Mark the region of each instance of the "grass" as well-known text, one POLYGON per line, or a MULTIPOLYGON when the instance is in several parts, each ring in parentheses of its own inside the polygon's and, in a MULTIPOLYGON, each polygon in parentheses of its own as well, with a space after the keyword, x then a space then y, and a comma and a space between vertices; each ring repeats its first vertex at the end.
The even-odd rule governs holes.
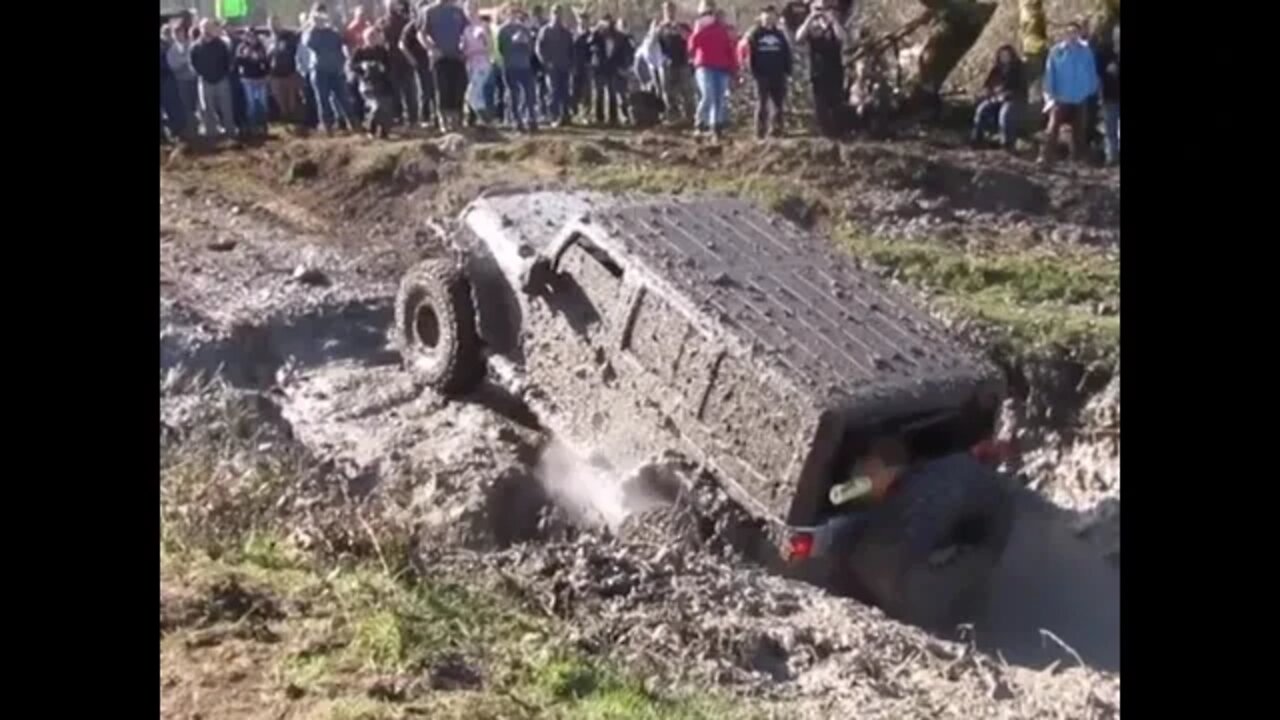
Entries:
POLYGON ((214 459, 235 450, 230 445, 191 453, 172 449, 161 466, 161 613, 187 618, 161 632, 162 696, 202 704, 188 710, 211 716, 234 711, 247 686, 260 688, 272 713, 319 719, 381 719, 406 717, 473 718, 541 717, 592 720, 687 720, 728 716, 748 717, 744 709, 713 696, 677 696, 647 692, 643 682, 606 657, 586 653, 571 645, 559 620, 531 612, 507 594, 438 577, 416 575, 400 564, 388 571, 379 557, 349 557, 333 562, 298 548, 263 512, 299 479, 285 470, 293 465, 265 460, 235 474, 214 459), (467 667, 474 681, 458 689, 433 689, 428 678, 445 663, 467 667), (226 610, 240 597, 250 597, 253 606, 277 608, 279 613, 226 610), (372 688, 388 681, 403 692, 375 693, 372 688), (269 625, 269 632, 244 633, 244 626, 269 625), (174 612, 174 603, 185 603, 196 611, 174 612), (224 678, 223 668, 237 669, 224 678))
POLYGON ((1118 353, 1120 315, 1099 315, 1095 309, 1104 303, 1119 308, 1120 270, 1115 260, 1096 253, 1028 250, 1004 247, 994 252, 982 252, 938 242, 871 239, 840 228, 835 238, 851 252, 889 270, 901 281, 934 294, 942 308, 958 312, 997 328, 1011 349, 1020 356, 1064 347, 1093 359, 1111 359, 1118 353))

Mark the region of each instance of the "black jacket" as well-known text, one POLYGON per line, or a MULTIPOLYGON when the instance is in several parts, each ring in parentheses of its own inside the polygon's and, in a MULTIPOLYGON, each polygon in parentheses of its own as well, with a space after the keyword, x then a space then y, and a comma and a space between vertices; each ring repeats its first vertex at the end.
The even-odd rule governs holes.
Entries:
POLYGON ((591 67, 594 52, 593 49, 593 41, 594 33, 587 31, 582 31, 575 35, 573 44, 574 66, 575 72, 585 73, 591 67))
POLYGON ((380 20, 380 24, 384 35, 385 41, 394 52, 389 53, 390 71, 402 74, 411 67, 409 59, 399 48, 406 29, 410 23, 410 19, 408 15, 398 10, 394 10, 380 20))
POLYGON ((591 66, 596 72, 603 73, 619 72, 630 67, 633 54, 630 38, 612 28, 606 28, 592 32, 591 41, 591 66))
POLYGON ((663 53, 674 68, 681 68, 689 65, 688 38, 692 32, 691 28, 685 23, 674 23, 670 25, 664 25, 659 29, 657 41, 663 53))
POLYGON ((361 47, 352 52, 349 62, 351 71, 359 80, 363 92, 366 88, 376 96, 386 97, 393 95, 393 88, 390 79, 392 57, 400 52, 398 48, 394 51, 385 45, 361 47))
POLYGON ((231 75, 232 67, 232 53, 226 42, 220 38, 215 39, 203 39, 195 44, 190 52, 192 65, 200 79, 211 84, 220 82, 226 79, 231 75))
POLYGON ((831 27, 820 27, 813 26, 808 39, 810 50, 810 76, 816 79, 843 78, 844 73, 843 62, 843 41, 831 27))
POLYGON ((267 77, 269 69, 269 60, 265 47, 258 43, 242 43, 237 51, 236 64, 240 77, 252 80, 261 80, 267 77))
POLYGON ((756 26, 747 37, 750 69, 753 76, 759 78, 777 78, 789 75, 792 69, 792 59, 790 45, 786 35, 781 29, 756 26))
POLYGON ((268 48, 268 54, 272 77, 282 78, 289 77, 297 73, 297 54, 299 37, 297 33, 281 30, 269 39, 268 48))
POLYGON ((1095 52, 1095 62, 1099 76, 1103 103, 1120 103, 1120 57, 1112 48, 1103 46, 1095 52), (1113 63, 1116 71, 1112 73, 1107 70, 1113 63))

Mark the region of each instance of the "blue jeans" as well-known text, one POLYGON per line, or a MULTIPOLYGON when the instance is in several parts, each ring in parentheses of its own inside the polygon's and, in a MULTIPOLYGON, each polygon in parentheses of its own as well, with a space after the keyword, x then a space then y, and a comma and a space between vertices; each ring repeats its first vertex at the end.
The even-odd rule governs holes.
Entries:
POLYGON ((1107 162, 1112 163, 1118 160, 1120 149, 1120 103, 1103 102, 1102 106, 1103 114, 1105 151, 1107 162))
POLYGON ((1019 112, 1017 104, 993 97, 979 103, 975 112, 973 134, 974 139, 982 139, 986 133, 998 127, 1002 144, 1007 147, 1013 147, 1018 135, 1019 112))
POLYGON ((177 81, 170 77, 161 79, 160 95, 161 109, 164 120, 163 125, 169 129, 171 135, 176 138, 186 134, 188 120, 191 114, 182 101, 177 81))
POLYGON ((246 99, 246 106, 247 126, 255 128, 265 128, 267 124, 268 112, 268 91, 266 79, 241 79, 246 99))
POLYGON ((313 81, 320 118, 326 130, 332 130, 338 121, 345 122, 348 127, 355 128, 351 120, 351 112, 346 93, 346 81, 342 71, 328 71, 314 70, 313 75, 313 81))
POLYGON ((509 105, 507 98, 506 84, 503 78, 504 72, 501 66, 494 64, 490 69, 485 80, 483 91, 486 107, 492 118, 500 122, 506 115, 509 105))
POLYGON ((526 124, 532 127, 536 127, 537 123, 536 92, 534 71, 530 68, 507 68, 504 72, 510 100, 510 116, 518 127, 526 124))
POLYGON ((700 129, 724 129, 728 124, 727 108, 727 95, 730 77, 729 72, 701 67, 696 69, 695 78, 700 96, 697 108, 697 124, 700 129))
POLYGON ((550 87, 550 117, 554 120, 566 120, 569 115, 569 103, 570 97, 569 93, 570 73, 568 69, 547 69, 546 74, 550 87))

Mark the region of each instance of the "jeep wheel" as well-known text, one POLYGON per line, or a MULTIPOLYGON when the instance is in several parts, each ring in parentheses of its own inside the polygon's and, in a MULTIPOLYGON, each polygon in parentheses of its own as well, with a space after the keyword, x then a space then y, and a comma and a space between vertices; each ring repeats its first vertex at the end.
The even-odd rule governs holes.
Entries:
POLYGON ((402 280, 396 300, 395 341, 405 366, 417 381, 447 396, 462 395, 474 389, 484 377, 485 368, 476 327, 475 313, 470 284, 462 270, 448 260, 433 259, 424 261, 410 270, 402 280))
POLYGON ((968 455, 957 454, 926 463, 899 480, 900 486, 874 511, 849 551, 846 566, 886 613, 906 621, 934 628, 977 619, 984 609, 991 576, 1006 547, 1013 524, 1012 493, 1000 477, 968 455))

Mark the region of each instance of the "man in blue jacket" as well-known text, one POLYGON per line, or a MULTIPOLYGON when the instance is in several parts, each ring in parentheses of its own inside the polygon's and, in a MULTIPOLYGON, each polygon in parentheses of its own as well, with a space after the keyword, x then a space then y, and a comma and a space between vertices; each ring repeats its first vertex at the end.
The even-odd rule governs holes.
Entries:
POLYGON ((1049 115, 1046 141, 1042 149, 1041 162, 1048 163, 1053 157, 1059 131, 1063 123, 1071 127, 1071 156, 1076 160, 1082 158, 1087 130, 1087 104, 1098 92, 1099 79, 1093 52, 1084 39, 1082 25, 1074 22, 1068 26, 1067 36, 1050 50, 1046 63, 1043 84, 1045 100, 1045 111, 1049 115))

